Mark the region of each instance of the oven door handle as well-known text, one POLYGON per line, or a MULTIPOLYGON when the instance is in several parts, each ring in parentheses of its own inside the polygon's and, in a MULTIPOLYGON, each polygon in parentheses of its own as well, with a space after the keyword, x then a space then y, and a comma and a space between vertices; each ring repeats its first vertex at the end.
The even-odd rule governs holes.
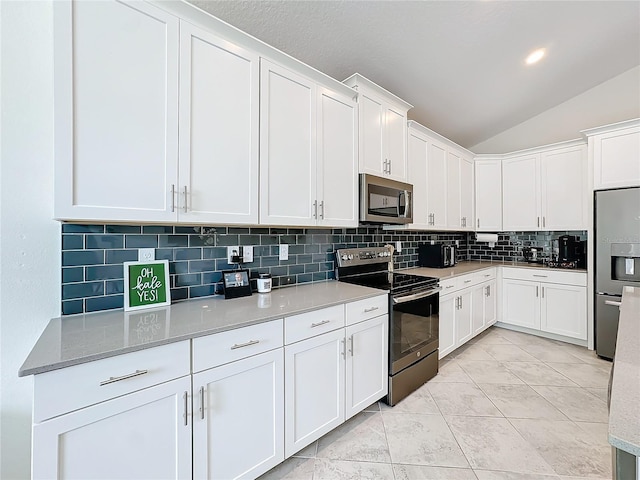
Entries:
POLYGON ((404 303, 434 295, 443 289, 441 287, 437 287, 437 288, 426 291, 399 297, 393 297, 393 304, 399 304, 404 303))

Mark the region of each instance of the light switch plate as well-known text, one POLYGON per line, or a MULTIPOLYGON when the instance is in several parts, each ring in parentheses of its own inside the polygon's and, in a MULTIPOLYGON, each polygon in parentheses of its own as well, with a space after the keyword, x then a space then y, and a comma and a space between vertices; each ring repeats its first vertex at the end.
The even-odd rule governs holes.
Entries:
POLYGON ((396 251, 399 253, 403 252, 402 251, 402 243, 401 241, 397 241, 396 244, 396 251))
POLYGON ((279 260, 288 260, 289 245, 287 244, 280 244, 279 247, 279 260))
POLYGON ((242 248, 243 262, 241 263, 250 263, 254 261, 253 256, 253 246, 243 246, 242 248))

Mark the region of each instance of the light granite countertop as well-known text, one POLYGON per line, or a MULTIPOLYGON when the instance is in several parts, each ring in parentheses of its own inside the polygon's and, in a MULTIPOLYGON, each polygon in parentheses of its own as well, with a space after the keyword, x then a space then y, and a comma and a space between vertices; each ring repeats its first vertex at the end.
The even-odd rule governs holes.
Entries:
POLYGON ((249 297, 225 300, 221 295, 180 302, 167 307, 131 312, 116 310, 52 318, 18 372, 19 376, 27 376, 165 344, 217 333, 339 304, 374 297, 387 291, 335 281, 278 288, 267 294, 254 294, 249 297))
POLYGON ((575 272, 586 272, 586 269, 569 269, 551 268, 542 264, 521 262, 509 262, 469 261, 458 262, 454 267, 440 268, 416 267, 400 270, 405 273, 409 273, 424 276, 435 277, 442 280, 478 271, 485 269, 499 266, 504 267, 557 270, 575 272))
POLYGON ((636 456, 640 456, 640 288, 625 287, 623 291, 622 304, 620 308, 620 313, 614 364, 609 419, 609 431, 608 440, 611 445, 636 456))

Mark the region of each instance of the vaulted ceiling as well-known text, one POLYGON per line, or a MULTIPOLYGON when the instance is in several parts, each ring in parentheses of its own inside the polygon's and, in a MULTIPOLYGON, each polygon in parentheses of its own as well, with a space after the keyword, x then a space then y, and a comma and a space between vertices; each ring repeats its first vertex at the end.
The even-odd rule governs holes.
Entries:
POLYGON ((193 4, 340 81, 356 71, 414 105, 409 117, 477 153, 500 153, 579 137, 579 130, 640 116, 640 1, 427 1, 311 0, 215 1, 189 0, 193 4), (523 59, 536 48, 546 48, 547 54, 538 64, 527 66, 523 59))

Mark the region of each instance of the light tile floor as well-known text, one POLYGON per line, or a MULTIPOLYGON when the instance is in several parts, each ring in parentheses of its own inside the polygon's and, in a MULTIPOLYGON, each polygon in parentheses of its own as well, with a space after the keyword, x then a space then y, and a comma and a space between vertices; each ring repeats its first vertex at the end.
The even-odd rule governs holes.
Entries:
POLYGON ((440 374, 392 409, 380 401, 264 475, 259 479, 320 480, 359 479, 394 480, 548 480, 611 479, 611 453, 607 438, 607 416, 606 391, 611 363, 600 359, 585 348, 504 329, 493 327, 440 361, 440 374))

